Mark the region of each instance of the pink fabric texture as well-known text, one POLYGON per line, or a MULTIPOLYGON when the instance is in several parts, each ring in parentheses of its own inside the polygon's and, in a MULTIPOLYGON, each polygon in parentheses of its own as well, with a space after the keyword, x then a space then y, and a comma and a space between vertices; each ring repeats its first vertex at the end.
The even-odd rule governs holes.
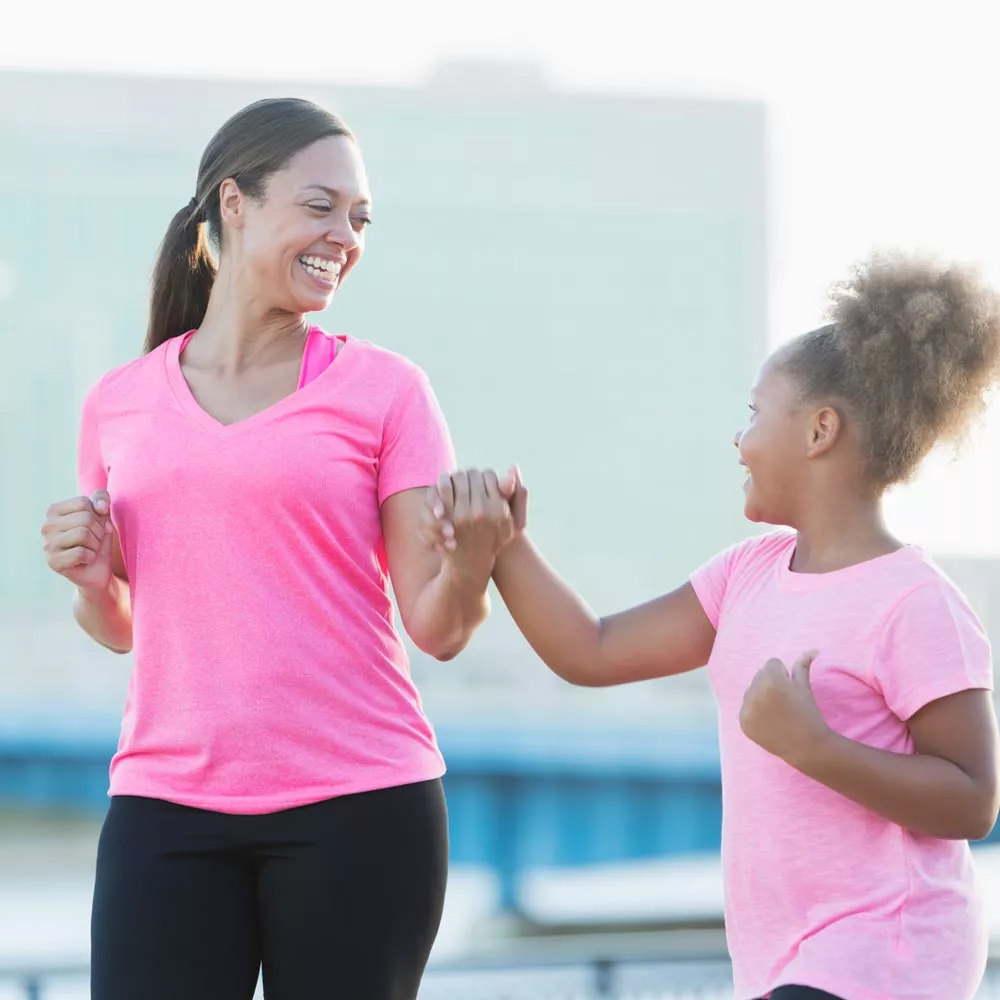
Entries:
POLYGON ((718 634, 707 670, 718 702, 723 784, 723 856, 728 941, 734 964, 737 1000, 752 1000, 786 983, 810 986, 853 1000, 972 1000, 984 971, 988 928, 975 888, 969 844, 918 836, 880 817, 806 777, 744 737, 738 722, 743 696, 755 673, 772 656, 790 664, 807 649, 820 651, 811 669, 812 688, 826 721, 836 732, 877 748, 906 754, 915 750, 905 721, 929 702, 964 690, 992 688, 991 651, 983 628, 957 588, 918 549, 911 547, 837 572, 800 575, 789 570, 797 536, 782 531, 749 540, 721 554, 692 576, 692 584, 718 634))
POLYGON ((224 426, 199 407, 180 369, 185 336, 105 375, 85 399, 79 445, 79 486, 84 493, 107 487, 130 581, 134 626, 134 661, 117 753, 111 764, 110 794, 146 796, 229 813, 267 813, 337 796, 439 777, 445 766, 410 675, 408 660, 394 622, 380 515, 380 504, 397 492, 431 484, 455 462, 442 412, 423 372, 404 358, 355 338, 332 338, 315 328, 307 339, 299 390, 248 420, 224 426))

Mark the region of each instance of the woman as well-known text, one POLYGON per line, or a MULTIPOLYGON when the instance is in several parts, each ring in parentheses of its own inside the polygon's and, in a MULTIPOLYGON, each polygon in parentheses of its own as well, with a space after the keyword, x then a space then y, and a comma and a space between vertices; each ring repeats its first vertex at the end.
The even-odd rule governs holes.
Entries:
MULTIPOLYGON (((326 995, 362 1000, 413 1000, 441 917, 447 862, 446 812, 440 782, 444 764, 413 684, 390 604, 390 579, 405 628, 418 648, 442 661, 459 654, 485 616, 498 519, 489 520, 462 553, 442 556, 421 541, 419 527, 427 487, 454 465, 449 434, 425 375, 408 360, 347 336, 330 337, 305 319, 325 306, 362 256, 372 206, 360 149, 342 121, 306 101, 269 99, 247 107, 223 125, 202 156, 194 198, 171 221, 155 267, 145 355, 101 378, 84 404, 79 451, 80 497, 51 506, 43 528, 48 564, 76 586, 74 614, 83 631, 111 650, 136 652, 118 751, 111 764, 111 803, 99 844, 92 926, 92 1000, 250 1000, 261 968, 268 1000, 313 1000, 326 995), (207 240, 218 245, 217 269, 207 240)), ((483 490, 464 499, 491 508, 503 502, 483 490)))

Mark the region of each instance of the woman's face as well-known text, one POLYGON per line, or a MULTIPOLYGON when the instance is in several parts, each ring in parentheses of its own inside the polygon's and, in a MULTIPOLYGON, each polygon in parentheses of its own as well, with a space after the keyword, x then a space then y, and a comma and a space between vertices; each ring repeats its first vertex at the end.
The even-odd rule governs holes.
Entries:
POLYGON ((297 153, 283 169, 270 177, 262 200, 248 199, 231 180, 225 183, 220 196, 225 239, 237 245, 236 262, 263 308, 301 314, 324 310, 363 253, 366 228, 371 219, 371 200, 363 161, 356 142, 346 136, 321 139, 297 153))

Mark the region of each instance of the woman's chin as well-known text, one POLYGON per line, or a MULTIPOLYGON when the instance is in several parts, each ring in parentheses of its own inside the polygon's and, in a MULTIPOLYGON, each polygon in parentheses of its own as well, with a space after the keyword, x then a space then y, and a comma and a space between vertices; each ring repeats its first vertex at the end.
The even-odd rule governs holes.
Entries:
POLYGON ((314 313, 321 312, 328 308, 336 294, 332 290, 329 294, 299 295, 295 296, 295 311, 299 313, 314 313))

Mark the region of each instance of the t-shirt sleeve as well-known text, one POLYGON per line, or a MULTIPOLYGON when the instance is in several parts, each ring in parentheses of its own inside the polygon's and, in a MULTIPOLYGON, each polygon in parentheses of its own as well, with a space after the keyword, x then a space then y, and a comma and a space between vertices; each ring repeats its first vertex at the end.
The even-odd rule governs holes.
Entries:
POLYGON ((967 690, 993 688, 991 649, 984 627, 962 595, 944 580, 921 585, 909 594, 896 606, 884 628, 874 659, 875 679, 893 713, 905 722, 926 705, 938 699, 967 690))
POLYGON ((380 505, 391 495, 405 490, 433 485, 442 473, 454 471, 455 457, 449 430, 434 392, 424 372, 418 369, 392 402, 387 413, 384 425, 378 472, 378 500, 380 505))
POLYGON ((718 629, 725 597, 733 572, 742 553, 746 547, 746 543, 740 543, 719 553, 693 573, 690 578, 690 582, 709 620, 714 628, 718 629))
POLYGON ((100 382, 88 392, 84 400, 78 438, 78 489, 82 495, 89 496, 97 490, 107 489, 108 479, 107 469, 102 454, 99 421, 99 401, 100 382))

